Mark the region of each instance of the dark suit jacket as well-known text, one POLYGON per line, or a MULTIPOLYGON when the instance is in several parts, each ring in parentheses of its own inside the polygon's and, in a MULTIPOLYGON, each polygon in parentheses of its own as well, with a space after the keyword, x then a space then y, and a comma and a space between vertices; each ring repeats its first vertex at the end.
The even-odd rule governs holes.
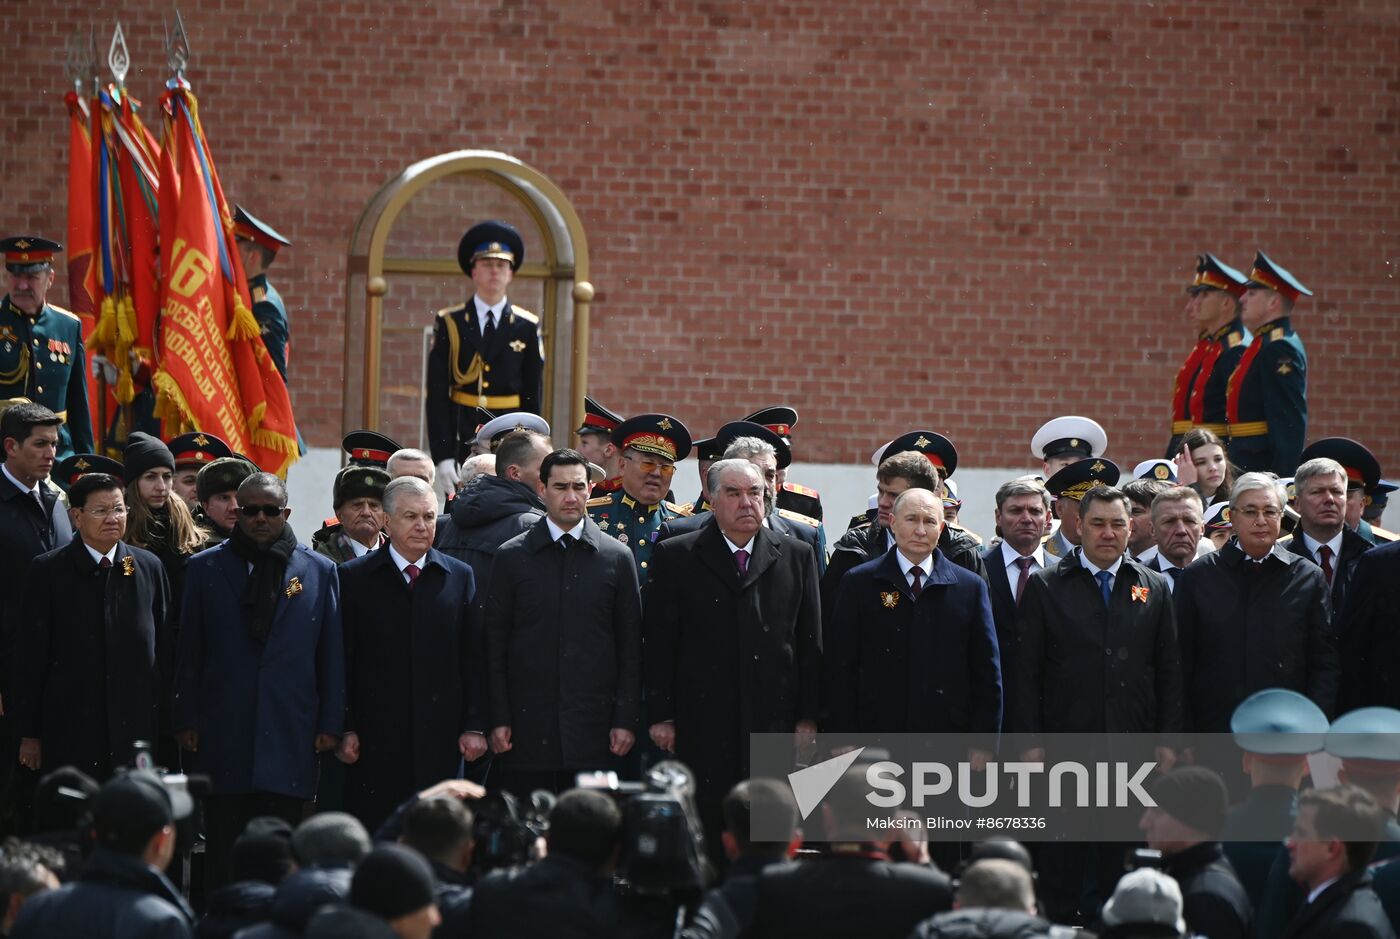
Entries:
MULTIPOLYGON (((1352 583, 1357 565, 1362 555, 1373 547, 1371 543, 1351 529, 1343 527, 1342 544, 1339 558, 1333 558, 1333 578, 1331 588, 1331 607, 1335 615, 1344 610, 1346 597, 1352 583)), ((1320 561, 1305 545, 1301 531, 1296 531, 1291 535, 1280 539, 1279 545, 1296 555, 1321 566, 1320 561)))
POLYGON ((644 597, 643 652, 647 724, 674 719, 677 757, 697 774, 700 793, 708 793, 716 805, 731 785, 748 775, 749 733, 791 733, 798 721, 818 719, 821 661, 821 628, 815 568, 808 545, 760 527, 753 539, 746 574, 741 577, 717 524, 657 544, 644 597))
POLYGON ((475 584, 471 567, 434 549, 427 551, 412 590, 395 564, 388 545, 339 567, 347 683, 346 730, 359 734, 362 757, 347 771, 347 791, 352 803, 371 829, 409 795, 445 778, 455 777, 460 760, 458 738, 465 729, 483 731, 484 671, 468 648, 475 612, 475 584))
POLYGON ((1252 563, 1233 539, 1220 550, 1194 561, 1179 578, 1173 598, 1181 644, 1186 706, 1186 730, 1195 733, 1227 733, 1233 711, 1247 696, 1265 688, 1286 688, 1307 695, 1329 716, 1335 712, 1340 668, 1335 639, 1330 623, 1329 592, 1320 568, 1277 546, 1261 565, 1252 563))
POLYGON ((57 493, 45 484, 39 487, 44 503, 43 512, 33 499, 0 472, 0 570, 4 571, 8 589, 0 592, 0 695, 8 698, 13 688, 15 653, 20 629, 23 588, 29 565, 39 556, 69 543, 73 536, 67 513, 59 501, 57 493))
POLYGON ((129 762, 134 740, 156 741, 162 684, 159 664, 166 651, 170 598, 163 564, 148 551, 118 542, 112 568, 98 597, 99 568, 80 538, 36 559, 30 569, 25 590, 24 623, 14 709, 21 737, 39 738, 44 770, 71 764, 89 773, 106 771, 129 762), (100 603, 102 614, 99 622, 85 621, 100 603))
POLYGON ((1011 729, 1019 733, 1176 733, 1182 729, 1182 674, 1173 616, 1172 596, 1162 576, 1125 557, 1115 577, 1109 607, 1104 605, 1098 583, 1080 561, 1083 548, 1077 548, 1058 564, 1033 574, 1023 596, 1018 618, 1019 713, 1011 729))
MULTIPOLYGON (((987 575, 988 590, 1000 656, 1002 677, 1003 725, 1007 725, 1016 713, 1016 699, 1019 688, 1016 655, 1017 648, 1016 625, 1018 610, 1015 600, 1015 585, 1003 562, 1001 543, 986 549, 981 555, 987 575)), ((1049 555, 1043 555, 1047 566, 1054 566, 1059 560, 1049 555)), ((1012 575, 1019 579, 1019 571, 1013 571, 1012 575)))
POLYGON ((609 729, 639 730, 641 670, 641 602, 636 565, 629 549, 585 517, 582 537, 566 551, 556 544, 545 519, 501 546, 493 567, 490 595, 485 598, 482 612, 489 669, 489 727, 511 726, 513 748, 503 757, 506 767, 540 769, 601 769, 609 767, 609 729))
POLYGON ((948 877, 938 869, 859 855, 820 856, 793 864, 770 866, 759 875, 754 923, 749 935, 756 939, 783 937, 814 939, 860 936, 864 939, 905 939, 922 920, 952 908, 952 889, 948 877))
POLYGON ((345 670, 338 574, 335 563, 298 544, 286 567, 287 591, 277 602, 268 638, 260 644, 253 638, 242 612, 242 600, 249 575, 246 562, 225 542, 191 557, 187 568, 175 675, 172 725, 175 732, 189 727, 199 730, 199 748, 192 761, 196 771, 209 774, 214 794, 237 794, 261 791, 307 799, 314 795, 317 763, 313 746, 316 733, 341 734, 345 714, 345 670))
POLYGON ((1372 886, 1370 871, 1358 871, 1347 874, 1326 888, 1317 899, 1303 907, 1291 921, 1283 935, 1283 939, 1393 939, 1395 933, 1372 886))
POLYGON ((895 547, 882 557, 854 568, 842 579, 832 620, 838 644, 827 646, 824 656, 830 730, 837 732, 890 733, 972 733, 994 735, 1000 730, 1002 673, 986 583, 974 574, 952 564, 938 550, 933 553, 933 568, 917 601, 901 571, 895 547))
MULTIPOLYGON (((825 571, 827 565, 826 552, 820 538, 820 528, 785 518, 779 510, 774 510, 767 519, 770 530, 786 537, 794 537, 811 546, 819 578, 825 571)), ((708 511, 694 515, 670 519, 662 524, 657 541, 663 541, 681 534, 697 531, 709 524, 714 518, 713 513, 708 511)))
POLYGON ((1364 706, 1400 707, 1400 671, 1393 666, 1400 658, 1400 541, 1366 551, 1358 560, 1344 608, 1337 613, 1342 668, 1340 713, 1364 706))

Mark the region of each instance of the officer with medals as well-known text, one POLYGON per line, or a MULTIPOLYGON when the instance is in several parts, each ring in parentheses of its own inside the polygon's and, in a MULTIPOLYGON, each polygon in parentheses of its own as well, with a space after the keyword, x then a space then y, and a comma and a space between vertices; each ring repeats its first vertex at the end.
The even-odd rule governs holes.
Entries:
POLYGON ((662 414, 642 414, 623 421, 612 433, 612 441, 621 453, 622 485, 616 491, 587 501, 587 512, 599 528, 629 547, 638 565, 639 581, 644 587, 647 580, 650 557, 662 525, 671 519, 691 515, 687 508, 663 500, 675 471, 674 464, 687 456, 692 448, 691 436, 679 419, 662 414))
POLYGON ((823 514, 820 494, 817 490, 787 480, 787 469, 792 459, 792 431, 798 421, 798 413, 794 408, 783 406, 774 406, 761 409, 745 417, 743 421, 762 425, 780 437, 787 451, 785 456, 780 455, 778 478, 777 507, 822 522, 823 514))
POLYGON ((589 462, 602 468, 604 472, 604 479, 592 486, 591 497, 599 497, 615 491, 621 486, 621 461, 619 451, 612 442, 611 434, 622 422, 623 418, 611 411, 589 396, 584 396, 584 418, 576 433, 578 440, 578 450, 589 462))
POLYGON ((55 278, 51 258, 63 248, 56 242, 33 236, 19 236, 0 240, 0 251, 4 251, 9 293, 0 302, 0 399, 23 397, 49 408, 65 422, 60 427, 57 456, 60 460, 74 453, 87 453, 94 449, 86 380, 86 358, 79 317, 45 301, 55 278))
POLYGON ((523 411, 540 414, 542 401, 543 347, 539 332, 539 317, 510 303, 506 292, 524 257, 523 239, 515 229, 502 221, 488 221, 469 228, 458 246, 458 264, 473 282, 474 294, 466 304, 438 311, 428 363, 425 408, 432 459, 437 463, 436 483, 441 495, 454 491, 458 480, 456 462, 464 440, 474 436, 477 408, 487 408, 497 412, 523 411))
POLYGON ((1120 476, 1120 469, 1110 461, 1098 458, 1079 460, 1060 469, 1046 481, 1045 488, 1055 501, 1054 506, 1061 520, 1060 528, 1044 544, 1045 553, 1059 559, 1064 558, 1080 545, 1079 502, 1089 490, 1102 486, 1111 487, 1116 485, 1120 476))
POLYGON ((1228 381, 1226 409, 1229 458, 1241 472, 1270 471, 1281 477, 1291 475, 1298 464, 1307 430, 1306 374, 1307 360, 1302 341, 1291 328, 1291 314, 1299 296, 1313 296, 1293 275, 1259 251, 1248 277, 1247 288, 1242 301, 1242 320, 1255 336, 1228 381))

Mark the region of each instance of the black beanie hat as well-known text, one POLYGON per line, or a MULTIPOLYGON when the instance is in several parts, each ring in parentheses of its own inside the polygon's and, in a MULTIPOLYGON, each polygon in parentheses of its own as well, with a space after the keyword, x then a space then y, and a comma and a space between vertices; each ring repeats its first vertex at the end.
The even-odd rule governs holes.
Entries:
POLYGON ((128 484, 137 480, 148 470, 159 467, 165 467, 174 472, 175 468, 174 456, 167 446, 158 439, 144 432, 137 431, 130 433, 123 452, 124 481, 128 484))
POLYGON ((1220 776, 1207 768, 1191 766, 1178 769, 1159 777, 1147 787, 1149 794, 1162 810, 1171 816, 1214 839, 1219 837, 1223 829, 1228 810, 1228 793, 1220 776))
POLYGON ((436 883, 431 867, 417 852, 400 845, 391 844, 375 848, 361 860, 353 876, 349 899, 353 906, 387 920, 393 920, 424 908, 436 902, 436 883))
POLYGON ((252 819, 234 843, 230 853, 229 866, 234 881, 253 880, 276 886, 291 870, 291 826, 281 818, 265 816, 252 819))

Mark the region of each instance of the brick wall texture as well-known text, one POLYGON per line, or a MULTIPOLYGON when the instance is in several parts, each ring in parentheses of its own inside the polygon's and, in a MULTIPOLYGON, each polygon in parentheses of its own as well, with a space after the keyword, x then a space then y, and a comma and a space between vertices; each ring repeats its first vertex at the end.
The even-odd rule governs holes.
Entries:
MULTIPOLYGON (((590 391, 618 411, 670 410, 701 435, 759 405, 788 401, 800 409, 799 460, 856 462, 897 431, 925 425, 948 433, 969 465, 1023 465, 1033 428, 1055 413, 1088 413, 1109 427, 1111 456, 1126 464, 1159 453, 1167 435, 1169 384, 1194 339, 1180 312, 1196 254, 1207 249, 1245 270, 1260 247, 1316 291, 1294 318, 1309 351, 1310 438, 1343 433, 1371 444, 1391 474, 1400 473, 1395 381, 1400 251, 1400 7, 1390 0, 1168 0, 1152 4, 1117 0, 678 2, 658 0, 446 0, 436 2, 207 0, 182 6, 195 55, 189 72, 227 193, 295 240, 272 272, 293 314, 292 398, 310 443, 331 446, 341 433, 346 260, 351 227, 369 197, 401 168, 436 153, 470 147, 506 151, 548 174, 571 198, 588 232, 595 288, 590 391)), ((62 45, 75 30, 98 26, 103 57, 114 16, 121 16, 133 57, 129 86, 152 116, 164 77, 163 0, 122 0, 12 9, 0 97, 9 145, 0 150, 0 228, 63 235, 67 146, 62 45)), ((502 204, 498 194, 464 192, 411 209, 394 242, 448 259, 472 213, 502 204)), ((460 279, 391 289, 389 324, 411 328, 467 294, 460 279)), ((385 420, 416 428, 415 374, 385 420)), ((386 341, 389 362, 417 362, 411 336, 386 341)))

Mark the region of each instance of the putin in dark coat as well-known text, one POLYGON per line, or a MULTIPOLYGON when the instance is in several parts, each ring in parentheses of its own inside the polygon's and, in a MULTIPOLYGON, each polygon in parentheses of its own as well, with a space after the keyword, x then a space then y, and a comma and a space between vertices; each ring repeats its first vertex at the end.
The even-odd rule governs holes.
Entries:
POLYGON ((821 661, 821 631, 816 568, 809 545, 764 529, 764 481, 758 469, 746 460, 720 460, 710 466, 708 473, 716 523, 657 545, 644 598, 643 639, 644 684, 650 736, 655 745, 672 752, 696 774, 699 807, 707 832, 718 844, 721 799, 731 786, 748 775, 750 733, 796 732, 802 738, 814 733, 818 714, 821 661))
POLYGON ((443 779, 456 777, 462 756, 472 760, 484 754, 484 672, 468 647, 474 613, 475 580, 470 566, 432 548, 437 516, 436 498, 430 485, 417 477, 400 477, 385 487, 383 499, 389 545, 340 568, 347 672, 347 726, 337 755, 350 766, 346 783, 347 807, 373 831, 408 797, 443 779))

